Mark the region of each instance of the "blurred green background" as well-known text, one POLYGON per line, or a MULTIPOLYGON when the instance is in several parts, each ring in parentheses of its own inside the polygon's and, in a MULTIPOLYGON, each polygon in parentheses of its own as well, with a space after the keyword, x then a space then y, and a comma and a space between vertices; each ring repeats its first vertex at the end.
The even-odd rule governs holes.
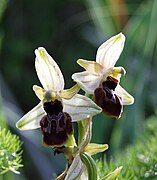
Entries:
POLYGON ((156 112, 157 98, 157 58, 157 48, 156 44, 157 36, 157 0, 78 0, 74 1, 70 0, 61 1, 53 0, 0 0, 0 89, 0 125, 7 127, 19 135, 24 142, 23 148, 24 148, 23 162, 24 166, 21 170, 21 175, 15 176, 11 175, 10 178, 15 179, 33 179, 35 173, 36 179, 51 179, 53 173, 61 173, 65 166, 65 159, 60 155, 54 156, 53 151, 42 146, 40 130, 20 132, 16 129, 15 124, 22 115, 34 107, 39 101, 32 90, 32 85, 36 84, 40 85, 39 81, 36 74, 34 64, 34 51, 37 47, 42 46, 46 48, 49 53, 56 61, 60 67, 65 78, 67 89, 74 84, 71 78, 72 73, 84 70, 75 63, 78 58, 82 58, 91 60, 95 60, 96 49, 106 40, 112 36, 121 32, 125 33, 126 39, 125 47, 119 60, 116 65, 123 66, 127 72, 126 76, 121 79, 121 85, 135 97, 135 102, 133 106, 124 107, 124 112, 121 119, 116 121, 108 118, 103 115, 95 117, 93 123, 93 142, 102 143, 108 143, 110 148, 107 152, 108 157, 131 143, 133 144, 139 134, 143 134, 143 125, 148 118, 156 112))

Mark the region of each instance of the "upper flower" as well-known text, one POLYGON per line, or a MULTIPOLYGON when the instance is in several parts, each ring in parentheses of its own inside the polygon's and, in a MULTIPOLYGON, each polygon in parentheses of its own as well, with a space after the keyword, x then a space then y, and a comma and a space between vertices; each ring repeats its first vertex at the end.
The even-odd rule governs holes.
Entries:
POLYGON ((122 112, 122 105, 129 105, 133 103, 134 102, 134 98, 122 88, 119 84, 121 75, 125 75, 125 69, 122 67, 114 67, 123 49, 125 40, 125 36, 121 33, 119 33, 119 34, 112 37, 101 45, 98 49, 97 51, 96 58, 96 62, 94 61, 88 61, 81 59, 77 61, 79 65, 83 67, 86 71, 80 73, 76 73, 72 75, 72 77, 78 84, 83 90, 90 94, 94 94, 95 100, 98 105, 101 106, 104 111, 105 112, 109 115, 119 118, 122 112))
POLYGON ((16 125, 20 130, 24 130, 33 129, 41 127, 44 142, 48 145, 54 145, 55 143, 62 144, 68 137, 73 132, 72 125, 71 121, 76 121, 84 119, 99 113, 101 112, 101 108, 98 107, 93 101, 86 97, 78 94, 79 88, 77 84, 70 89, 64 91, 64 79, 59 67, 53 59, 47 52, 44 48, 41 47, 35 50, 36 57, 35 62, 35 66, 37 73, 39 79, 43 87, 43 88, 36 85, 33 86, 33 89, 38 98, 41 100, 39 104, 26 114, 18 121, 16 125))

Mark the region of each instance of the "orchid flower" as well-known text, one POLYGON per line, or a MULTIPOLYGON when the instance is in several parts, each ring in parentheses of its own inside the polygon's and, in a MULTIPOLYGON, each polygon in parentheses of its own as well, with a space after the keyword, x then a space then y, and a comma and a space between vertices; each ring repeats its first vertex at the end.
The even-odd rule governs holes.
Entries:
POLYGON ((73 134, 72 122, 78 121, 87 118, 91 117, 101 112, 101 108, 95 104, 92 100, 82 95, 76 94, 80 89, 77 84, 70 89, 64 90, 64 79, 59 67, 53 59, 47 52, 43 47, 39 47, 39 48, 35 50, 36 57, 35 62, 35 66, 38 77, 43 87, 43 88, 36 85, 32 86, 35 93, 40 100, 39 104, 26 114, 17 122, 16 126, 21 130, 26 130, 35 129, 41 127, 43 137, 43 141, 46 145, 56 147, 60 147, 66 144, 68 146, 68 140, 73 134))
POLYGON ((78 73, 74 73, 72 76, 72 79, 77 82, 80 87, 86 92, 89 94, 93 94, 95 102, 101 107, 102 107, 103 111, 110 116, 118 118, 121 116, 123 105, 129 105, 133 104, 134 100, 134 98, 125 90, 119 85, 121 75, 125 75, 125 69, 122 67, 114 67, 123 49, 125 40, 125 36, 121 33, 120 33, 116 35, 115 35, 105 42, 98 48, 96 56, 96 62, 94 61, 89 61, 81 59, 80 59, 76 62, 86 70, 86 71, 78 73))

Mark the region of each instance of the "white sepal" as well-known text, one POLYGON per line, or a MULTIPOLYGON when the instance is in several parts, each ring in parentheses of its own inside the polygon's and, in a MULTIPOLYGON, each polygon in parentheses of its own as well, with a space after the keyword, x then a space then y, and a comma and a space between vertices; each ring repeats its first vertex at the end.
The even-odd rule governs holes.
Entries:
POLYGON ((123 105, 130 105, 134 103, 134 97, 129 94, 126 90, 119 85, 118 84, 115 90, 116 94, 118 94, 121 98, 122 96, 122 101, 123 105))
POLYGON ((45 112, 43 108, 41 101, 37 106, 36 106, 30 111, 26 114, 16 123, 16 127, 21 130, 26 130, 35 129, 40 127, 40 121, 45 114, 45 112))
POLYGON ((74 97, 69 100, 63 99, 63 111, 69 113, 71 116, 73 122, 88 118, 90 118, 90 117, 100 113, 103 110, 98 106, 90 99, 82 95, 76 94, 74 97))
POLYGON ((118 34, 112 37, 105 42, 98 48, 96 58, 96 62, 100 64, 105 68, 107 69, 111 67, 115 67, 114 66, 119 58, 120 55, 123 49, 125 40, 125 36, 121 33, 118 34))
POLYGON ((43 86, 44 89, 47 90, 59 91, 64 89, 64 81, 63 76, 58 65, 57 64, 53 59, 47 52, 44 47, 39 47, 39 48, 35 50, 36 57, 35 61, 35 65, 38 77, 40 81, 43 86))
POLYGON ((99 87, 100 82, 102 78, 102 76, 98 76, 91 74, 86 71, 79 73, 75 73, 72 75, 72 79, 78 83, 78 84, 83 90, 89 94, 94 94, 95 89, 98 87, 99 87))

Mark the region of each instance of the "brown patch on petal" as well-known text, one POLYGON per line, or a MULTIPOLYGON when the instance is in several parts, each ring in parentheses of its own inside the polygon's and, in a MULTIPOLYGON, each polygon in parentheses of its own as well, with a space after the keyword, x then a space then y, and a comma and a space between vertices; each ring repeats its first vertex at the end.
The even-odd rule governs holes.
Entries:
POLYGON ((109 76, 106 81, 102 82, 102 83, 99 88, 96 89, 94 93, 95 97, 95 101, 103 110, 103 112, 112 117, 119 118, 121 116, 122 110, 122 101, 121 97, 120 97, 116 94, 114 90, 115 90, 116 86, 117 86, 118 80, 114 78, 109 76))
POLYGON ((40 122, 41 129, 43 137, 43 143, 49 146, 59 147, 65 144, 68 138, 68 135, 71 135, 73 132, 72 122, 71 118, 69 114, 65 112, 62 112, 62 106, 61 102, 56 100, 57 101, 52 102, 48 102, 44 103, 44 108, 47 113, 48 114, 44 116, 40 122))

